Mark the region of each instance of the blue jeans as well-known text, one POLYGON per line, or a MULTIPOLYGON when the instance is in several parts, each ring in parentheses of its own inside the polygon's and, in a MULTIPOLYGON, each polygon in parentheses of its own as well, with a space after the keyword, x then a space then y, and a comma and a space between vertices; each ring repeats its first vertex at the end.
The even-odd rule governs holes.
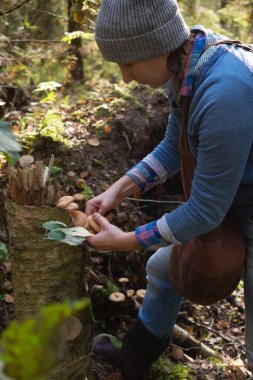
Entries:
MULTIPOLYGON (((170 338, 180 307, 183 298, 173 287, 170 281, 169 274, 169 259, 173 245, 161 248, 151 256, 147 263, 147 292, 142 307, 139 312, 139 316, 146 328, 158 338, 165 341, 170 338)), ((245 339, 247 356, 249 366, 253 371, 253 221, 249 220, 241 223, 241 228, 246 240, 246 258, 244 276, 246 323, 246 334, 245 339)))

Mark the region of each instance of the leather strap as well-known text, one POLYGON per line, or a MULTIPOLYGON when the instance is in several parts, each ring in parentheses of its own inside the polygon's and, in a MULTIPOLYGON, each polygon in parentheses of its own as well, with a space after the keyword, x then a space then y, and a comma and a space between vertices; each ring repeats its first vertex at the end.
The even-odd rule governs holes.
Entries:
POLYGON ((218 41, 212 45, 210 46, 214 46, 224 44, 229 44, 237 46, 244 48, 244 49, 252 52, 253 54, 253 44, 245 44, 238 40, 232 40, 226 39, 228 40, 222 40, 218 41))

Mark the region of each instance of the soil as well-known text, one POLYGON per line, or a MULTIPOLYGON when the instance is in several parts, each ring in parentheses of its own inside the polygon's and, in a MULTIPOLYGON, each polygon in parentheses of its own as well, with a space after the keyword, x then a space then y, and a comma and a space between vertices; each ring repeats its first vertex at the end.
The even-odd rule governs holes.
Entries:
MULTIPOLYGON (((49 137, 38 136, 22 153, 34 155, 35 160, 43 160, 47 165, 52 154, 55 158, 54 165, 61 170, 57 178, 61 184, 63 194, 72 194, 80 191, 75 183, 77 178, 84 178, 93 195, 97 195, 104 191, 117 179, 153 149, 163 137, 166 129, 168 113, 167 98, 161 91, 155 95, 138 86, 134 90, 134 96, 141 100, 142 107, 138 108, 131 101, 126 101, 124 107, 119 107, 113 116, 99 117, 108 126, 110 131, 94 129, 94 124, 99 118, 94 116, 92 103, 88 101, 76 102, 71 108, 62 106, 61 111, 65 127, 64 137, 72 144, 66 145, 49 137), (82 113, 88 121, 84 128, 79 118, 72 116, 77 112, 82 113), (75 173, 74 177, 69 176, 70 171, 75 173)), ((202 342, 232 358, 245 360, 245 352, 243 343, 244 323, 244 310, 242 290, 238 290, 236 294, 217 304, 207 307, 201 307, 185 301, 180 312, 177 323, 202 342)), ((118 278, 123 277, 129 278, 128 289, 146 288, 145 265, 152 252, 129 252, 105 253, 92 251, 88 260, 87 270, 89 290, 95 285, 104 285, 108 279, 119 286, 118 278)), ((137 226, 159 217, 177 205, 158 203, 154 201, 179 201, 183 199, 179 176, 177 175, 155 189, 148 192, 143 197, 154 202, 140 200, 140 194, 136 194, 137 201, 129 200, 124 201, 117 211, 117 217, 113 222, 125 231, 134 230, 137 226)), ((138 314, 131 303, 119 308, 107 302, 103 304, 103 308, 99 307, 93 297, 95 318, 97 322, 93 334, 107 332, 121 337, 138 314)), ((235 373, 227 369, 223 370, 194 356, 193 360, 195 365, 196 379, 237 379, 235 373)), ((93 356, 93 374, 95 380, 115 380, 120 378, 110 366, 93 356)), ((14 308, 12 303, 6 303, 3 298, 0 302, 0 331, 4 329, 14 316, 14 308)), ((8 244, 4 215, 3 198, 1 196, 0 209, 0 239, 8 244)), ((7 167, 3 163, 0 174, 0 188, 3 193, 7 185, 7 167)), ((0 275, 5 280, 11 281, 11 271, 3 261, 0 266, 0 275)), ((19 112, 29 116, 33 111, 31 106, 19 112)), ((12 292, 2 288, 2 295, 12 292)), ((12 121, 12 113, 5 118, 12 121)), ((183 359, 185 365, 190 365, 188 360, 183 359)), ((35 128, 31 122, 30 129, 35 128)), ((191 355, 186 349, 185 354, 191 355)))

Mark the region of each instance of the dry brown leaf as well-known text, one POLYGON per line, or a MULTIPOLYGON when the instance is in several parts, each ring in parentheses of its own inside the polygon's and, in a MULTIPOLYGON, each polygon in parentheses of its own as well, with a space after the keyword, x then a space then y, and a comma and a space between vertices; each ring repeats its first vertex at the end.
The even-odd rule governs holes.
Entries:
POLYGON ((83 327, 82 323, 80 321, 77 317, 72 317, 66 322, 65 329, 65 339, 68 341, 74 340, 75 338, 79 336, 81 331, 83 327))
POLYGON ((95 147, 100 145, 100 143, 98 139, 99 138, 91 138, 87 140, 88 144, 92 146, 96 146, 95 147))
POLYGON ((82 171, 80 174, 80 178, 84 179, 85 178, 90 174, 88 171, 82 171))
POLYGON ((106 124, 107 125, 104 125, 103 129, 106 134, 109 134, 111 132, 112 128, 110 125, 106 124))
POLYGON ((120 373, 116 372, 114 373, 113 373, 106 377, 106 380, 120 380, 121 378, 121 377, 120 373))

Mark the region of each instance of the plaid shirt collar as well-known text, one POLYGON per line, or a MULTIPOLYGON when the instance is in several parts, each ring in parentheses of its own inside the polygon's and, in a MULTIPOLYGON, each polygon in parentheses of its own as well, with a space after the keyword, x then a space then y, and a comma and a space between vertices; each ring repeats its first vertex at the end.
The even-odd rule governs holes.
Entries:
POLYGON ((184 77, 182 83, 180 92, 181 96, 192 96, 193 94, 194 69, 202 53, 206 44, 206 36, 203 32, 199 32, 196 37, 195 39, 193 48, 191 53, 186 64, 186 67, 184 73, 184 77))

